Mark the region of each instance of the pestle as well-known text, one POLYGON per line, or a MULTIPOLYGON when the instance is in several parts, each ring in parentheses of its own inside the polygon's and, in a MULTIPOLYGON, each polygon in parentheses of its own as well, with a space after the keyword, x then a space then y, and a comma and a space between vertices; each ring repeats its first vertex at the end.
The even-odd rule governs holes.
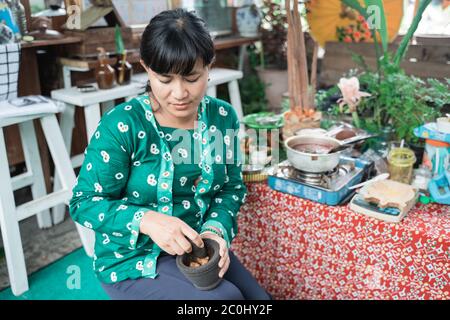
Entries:
POLYGON ((207 252, 205 243, 203 244, 205 245, 201 248, 197 246, 193 241, 188 238, 187 238, 190 243, 192 247, 191 255, 194 257, 199 258, 204 258, 208 255, 207 252))

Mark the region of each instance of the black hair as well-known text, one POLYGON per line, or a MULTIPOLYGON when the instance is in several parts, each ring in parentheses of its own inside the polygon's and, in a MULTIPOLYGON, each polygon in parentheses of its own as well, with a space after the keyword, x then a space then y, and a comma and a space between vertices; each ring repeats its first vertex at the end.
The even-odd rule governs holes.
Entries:
POLYGON ((202 19, 193 13, 180 8, 177 9, 164 11, 153 17, 143 33, 141 42, 140 51, 141 58, 147 67, 160 74, 179 74, 185 76, 191 72, 199 58, 203 61, 204 66, 208 65, 213 62, 215 53, 213 41, 202 19))

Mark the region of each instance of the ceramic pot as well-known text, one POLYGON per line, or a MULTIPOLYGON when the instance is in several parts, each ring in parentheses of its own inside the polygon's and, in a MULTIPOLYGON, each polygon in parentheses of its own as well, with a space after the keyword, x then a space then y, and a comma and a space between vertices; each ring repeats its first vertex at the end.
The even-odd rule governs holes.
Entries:
POLYGON ((176 261, 177 266, 186 278, 197 288, 201 290, 209 290, 213 289, 219 285, 222 279, 218 275, 220 270, 218 265, 220 258, 219 249, 219 245, 216 241, 206 238, 203 240, 208 256, 210 257, 207 263, 198 267, 190 267, 189 265, 198 251, 193 247, 192 252, 177 256, 176 261))
POLYGON ((265 94, 268 101, 268 106, 270 111, 277 113, 281 113, 282 107, 283 94, 288 91, 288 71, 279 69, 270 68, 266 68, 256 67, 256 69, 258 76, 265 85, 265 94))
POLYGON ((251 1, 245 1, 244 6, 236 10, 236 22, 237 28, 239 32, 242 37, 254 37, 258 36, 259 29, 261 22, 261 17, 258 9, 256 5, 251 1))

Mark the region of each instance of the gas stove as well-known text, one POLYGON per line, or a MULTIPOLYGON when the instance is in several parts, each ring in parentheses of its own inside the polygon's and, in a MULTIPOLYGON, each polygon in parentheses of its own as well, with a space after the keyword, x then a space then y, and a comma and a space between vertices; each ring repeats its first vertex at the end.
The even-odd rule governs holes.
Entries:
POLYGON ((268 184, 272 189, 317 202, 332 205, 337 205, 345 203, 353 196, 356 190, 350 190, 349 187, 358 184, 364 179, 368 177, 372 163, 359 159, 345 157, 341 157, 339 165, 334 170, 323 173, 315 173, 305 172, 295 169, 290 162, 286 160, 269 169, 268 184))

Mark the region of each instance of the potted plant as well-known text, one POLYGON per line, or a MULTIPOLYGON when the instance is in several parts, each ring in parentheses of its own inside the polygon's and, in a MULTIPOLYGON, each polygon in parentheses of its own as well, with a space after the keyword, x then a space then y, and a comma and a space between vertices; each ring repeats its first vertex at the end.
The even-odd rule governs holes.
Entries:
MULTIPOLYGON (((404 57, 411 39, 420 21, 424 10, 432 0, 421 1, 410 27, 400 43, 396 52, 389 52, 388 47, 387 29, 382 0, 365 0, 366 7, 370 4, 378 6, 381 17, 381 24, 377 34, 374 28, 371 29, 377 60, 376 70, 371 70, 360 55, 353 55, 354 58, 362 68, 362 72, 351 71, 347 76, 357 76, 362 90, 372 95, 361 100, 356 111, 348 108, 341 109, 337 104, 333 102, 333 110, 335 114, 353 112, 353 124, 358 127, 377 134, 383 134, 390 126, 393 130, 391 139, 403 140, 414 148, 420 141, 413 135, 413 129, 427 122, 432 121, 439 115, 442 106, 450 104, 449 81, 443 83, 435 79, 423 80, 411 75, 407 75, 399 65, 404 57)), ((367 20, 369 19, 366 8, 362 7, 357 0, 342 0, 345 4, 356 10, 367 20)), ((321 94, 319 105, 336 95, 339 90, 336 86, 321 94)))

